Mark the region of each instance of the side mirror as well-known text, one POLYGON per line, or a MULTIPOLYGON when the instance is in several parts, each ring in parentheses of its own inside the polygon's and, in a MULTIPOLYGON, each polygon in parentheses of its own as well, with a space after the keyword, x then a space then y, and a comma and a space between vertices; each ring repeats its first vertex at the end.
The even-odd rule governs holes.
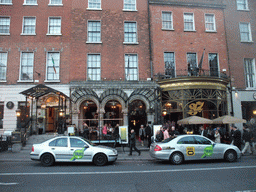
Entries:
POLYGON ((84 145, 84 148, 89 148, 89 146, 88 145, 84 145))

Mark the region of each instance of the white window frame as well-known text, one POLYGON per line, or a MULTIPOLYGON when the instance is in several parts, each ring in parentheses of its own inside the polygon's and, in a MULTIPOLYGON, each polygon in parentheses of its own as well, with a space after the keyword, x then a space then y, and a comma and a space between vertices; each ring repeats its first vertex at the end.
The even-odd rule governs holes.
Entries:
POLYGON ((241 0, 236 0, 236 4, 238 12, 239 11, 249 11, 248 0, 244 0, 244 2, 246 6, 246 8, 244 8, 240 9, 238 5, 239 3, 237 2, 241 0))
POLYGON ((12 0, 10 0, 11 2, 10 3, 2 2, 6 0, 0 0, 0 5, 13 5, 12 0))
POLYGON ((34 72, 33 74, 34 70, 34 52, 21 52, 20 55, 20 67, 19 78, 18 82, 33 82, 33 78, 34 72), (28 53, 32 53, 33 56, 32 61, 33 61, 32 68, 32 79, 23 79, 22 77, 22 73, 23 65, 22 67, 23 62, 22 64, 23 54, 30 54, 28 53))
MULTIPOLYGON (((56 51, 48 51, 46 55, 46 69, 45 82, 60 82, 60 74, 61 56, 60 52, 56 51), (58 58, 59 60, 58 71, 56 66, 56 69, 55 67, 56 73, 54 74, 54 78, 52 79, 48 79, 48 72, 49 74, 48 67, 48 62, 52 62, 53 64, 52 60, 52 56, 51 55, 49 55, 53 53, 57 53, 59 54, 59 58, 58 58)), ((55 61, 54 62, 55 64, 55 61)))
POLYGON ((184 31, 187 31, 185 32, 190 31, 195 31, 195 24, 194 13, 185 12, 184 14, 183 12, 184 29, 184 31), (193 17, 193 29, 185 29, 185 24, 188 23, 192 23, 190 22, 185 22, 185 15, 192 15, 193 17))
POLYGON ((20 35, 36 35, 36 17, 32 16, 24 16, 23 19, 22 30, 22 34, 20 35), (25 23, 25 19, 27 18, 34 18, 35 20, 35 29, 34 33, 24 33, 25 23))
POLYGON ((162 11, 162 30, 174 30, 173 27, 173 13, 170 11, 162 11), (166 13, 170 14, 171 18, 171 20, 164 20, 163 15, 166 13), (170 23, 170 26, 172 27, 168 28, 164 27, 164 22, 170 23))
MULTIPOLYGON (((187 61, 186 59, 188 65, 188 55, 191 54, 195 54, 196 64, 195 66, 191 66, 190 64, 190 69, 193 68, 194 70, 195 71, 189 72, 188 70, 188 75, 190 76, 194 76, 197 75, 196 72, 195 67, 199 68, 198 67, 198 57, 197 59, 198 56, 196 52, 187 52, 186 55, 187 61)), ((186 68, 188 69, 188 67, 186 68)))
POLYGON ((165 71, 165 75, 169 75, 171 76, 171 78, 177 77, 176 76, 176 70, 175 57, 175 53, 173 52, 164 52, 164 61, 165 71), (165 62, 172 62, 167 60, 169 59, 166 59, 170 57, 167 57, 167 54, 169 54, 173 55, 173 64, 170 66, 174 67, 174 71, 171 70, 170 69, 169 74, 166 73, 168 72, 166 67, 167 63, 165 62))
POLYGON ((245 83, 246 89, 254 89, 256 86, 255 68, 255 58, 244 58, 244 69, 245 83), (250 75, 250 73, 247 73, 247 67, 249 66, 246 66, 246 62, 245 61, 247 60, 251 60, 252 62, 252 70, 251 75, 253 76, 249 77, 250 75), (250 79, 251 79, 253 84, 252 86, 248 86, 250 83, 250 79))
POLYGON ((0 16, 0 20, 2 18, 9 18, 9 32, 7 33, 0 33, 0 35, 10 35, 10 26, 11 18, 8 16, 0 16))
POLYGON ((62 35, 61 31, 62 25, 62 17, 59 17, 51 16, 49 17, 48 18, 48 31, 47 35, 62 35), (60 33, 50 33, 50 20, 53 19, 60 19, 60 33))
POLYGON ((219 54, 218 53, 208 53, 208 62, 210 71, 210 75, 215 77, 219 77, 220 75, 220 69, 219 58, 219 54), (218 71, 217 69, 217 74, 213 74, 212 72, 214 71, 211 71, 210 60, 210 55, 212 55, 215 54, 217 57, 217 67, 218 71))
POLYGON ((137 11, 137 0, 133 0, 136 2, 134 3, 127 3, 127 0, 123 0, 123 11, 137 11), (134 9, 127 9, 126 10, 125 5, 129 4, 136 6, 135 7, 134 9))
POLYGON ((27 3, 28 0, 24 0, 24 4, 22 5, 38 5, 37 0, 36 1, 36 3, 32 4, 34 3, 27 3))
POLYGON ((102 43, 101 32, 102 31, 101 26, 101 21, 99 20, 88 20, 87 23, 87 42, 85 43, 102 43), (98 31, 89 31, 89 23, 92 22, 99 22, 100 24, 100 33, 99 31, 100 34, 100 39, 97 41, 91 41, 89 38, 89 34, 92 33, 92 34, 98 32, 98 31))
POLYGON ((90 7, 90 3, 94 3, 93 0, 88 0, 88 6, 87 10, 102 10, 101 5, 102 7, 102 0, 98 0, 100 1, 100 7, 99 8, 97 7, 90 7))
MULTIPOLYGON (((0 54, 6 54, 6 59, 4 65, 6 65, 2 67, 5 67, 5 71, 4 74, 5 72, 5 77, 2 79, 0 79, 0 82, 6 82, 7 71, 8 57, 8 52, 0 52, 0 54)), ((1 58, 0 56, 0 63, 2 59, 1 58)))
POLYGON ((99 53, 91 53, 87 54, 87 80, 90 81, 99 81, 101 80, 101 54, 99 53), (98 69, 94 69, 93 71, 93 68, 91 67, 89 67, 89 57, 92 56, 93 56, 96 55, 100 57, 99 65, 100 65, 98 68, 97 66, 98 69), (93 76, 94 73, 90 74, 89 73, 90 68, 93 72, 94 70, 97 71, 99 69, 100 71, 99 75, 97 72, 96 75, 96 79, 90 77, 93 76))
MULTIPOLYGON (((243 42, 252 42, 252 40, 251 27, 250 23, 246 22, 241 22, 239 23, 240 35, 240 41, 243 42), (247 24, 248 28, 248 40, 242 40, 242 34, 241 36, 242 33, 241 28, 241 24, 247 24)), ((242 32, 245 33, 247 32, 242 32)))
POLYGON ((63 0, 61 0, 61 3, 57 4, 52 3, 53 0, 49 0, 49 2, 48 6, 63 6, 63 0))
POLYGON ((125 54, 124 56, 125 72, 125 80, 128 81, 139 81, 139 65, 138 54, 136 53, 128 53, 130 54, 125 54), (133 79, 131 79, 131 76, 127 73, 131 73, 129 71, 130 69, 131 71, 130 62, 131 62, 129 59, 129 70, 128 69, 128 57, 130 60, 130 56, 136 56, 137 62, 135 67, 131 67, 135 69, 132 69, 136 71, 135 72, 133 76, 133 79))
POLYGON ((216 25, 215 14, 207 13, 205 13, 205 31, 208 32, 216 32, 216 25), (213 18, 213 23, 209 22, 207 22, 207 18, 206 20, 207 16, 212 16, 213 18), (213 30, 207 30, 207 24, 212 24, 213 26, 213 30))
POLYGON ((139 44, 138 41, 138 33, 137 22, 135 21, 124 21, 124 40, 123 44, 139 44), (135 41, 129 42, 130 41, 125 41, 125 34, 132 33, 134 32, 125 32, 125 28, 126 30, 125 25, 127 23, 134 23, 135 24, 136 32, 136 37, 135 41))

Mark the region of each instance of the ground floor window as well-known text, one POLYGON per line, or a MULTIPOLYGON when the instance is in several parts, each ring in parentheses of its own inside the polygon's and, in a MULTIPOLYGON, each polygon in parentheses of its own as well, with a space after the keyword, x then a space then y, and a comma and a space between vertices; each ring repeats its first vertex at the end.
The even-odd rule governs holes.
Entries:
POLYGON ((4 109, 4 102, 0 102, 0 129, 3 129, 3 123, 4 109))

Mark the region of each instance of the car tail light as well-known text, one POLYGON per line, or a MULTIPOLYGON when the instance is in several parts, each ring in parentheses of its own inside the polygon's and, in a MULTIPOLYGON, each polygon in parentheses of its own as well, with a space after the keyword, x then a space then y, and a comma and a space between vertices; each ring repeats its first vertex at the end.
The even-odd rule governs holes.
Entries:
POLYGON ((34 146, 32 146, 32 152, 34 152, 34 146))
POLYGON ((156 145, 154 149, 154 151, 161 151, 163 149, 158 145, 156 145))

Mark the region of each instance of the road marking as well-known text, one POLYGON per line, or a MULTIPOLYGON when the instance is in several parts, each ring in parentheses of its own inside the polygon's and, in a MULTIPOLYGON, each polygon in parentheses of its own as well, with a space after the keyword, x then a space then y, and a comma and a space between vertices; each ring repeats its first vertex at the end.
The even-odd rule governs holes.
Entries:
POLYGON ((0 181, 0 185, 18 185, 20 183, 1 183, 0 181))
POLYGON ((210 168, 204 168, 186 169, 167 170, 154 170, 136 171, 118 171, 100 172, 49 172, 51 173, 47 172, 43 173, 42 172, 34 173, 0 173, 0 176, 10 176, 33 175, 88 175, 107 174, 125 174, 144 173, 155 173, 180 172, 200 171, 208 171, 219 170, 238 169, 247 169, 256 168, 256 166, 241 166, 239 167, 228 167, 210 168))

